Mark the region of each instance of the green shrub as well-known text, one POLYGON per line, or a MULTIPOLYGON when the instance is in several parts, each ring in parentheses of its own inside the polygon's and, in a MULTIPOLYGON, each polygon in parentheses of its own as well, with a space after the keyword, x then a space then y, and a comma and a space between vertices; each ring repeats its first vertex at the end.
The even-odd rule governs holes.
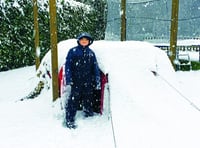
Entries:
MULTIPOLYGON (((200 70, 200 62, 196 61, 191 61, 191 70, 200 70)), ((189 71, 190 70, 190 66, 188 65, 181 65, 180 68, 181 71, 189 71)), ((180 60, 181 63, 186 63, 189 61, 184 60, 180 60)), ((178 68, 178 67, 177 66, 177 68, 178 68)))
POLYGON ((191 62, 192 66, 192 70, 200 70, 200 62, 194 61, 191 62))

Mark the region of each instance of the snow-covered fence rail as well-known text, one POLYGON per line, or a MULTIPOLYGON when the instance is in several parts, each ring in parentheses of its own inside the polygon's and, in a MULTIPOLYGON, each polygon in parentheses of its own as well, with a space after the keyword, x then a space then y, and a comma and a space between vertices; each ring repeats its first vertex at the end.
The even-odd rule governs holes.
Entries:
MULTIPOLYGON (((194 51, 199 52, 200 50, 200 45, 188 45, 190 46, 184 45, 180 45, 182 46, 177 46, 177 50, 182 51, 194 51)), ((170 50, 170 46, 164 45, 157 45, 155 46, 164 50, 170 50)))
MULTIPOLYGON (((195 52, 199 52, 199 63, 200 61, 200 45, 179 45, 175 48, 179 51, 188 51, 195 52)), ((154 45, 157 47, 167 51, 167 52, 170 51, 170 46, 166 45, 154 45)))
MULTIPOLYGON (((147 36, 142 39, 148 41, 155 40, 169 40, 169 36, 147 36)), ((196 37, 186 36, 179 36, 178 39, 181 40, 200 40, 200 37, 196 37)))

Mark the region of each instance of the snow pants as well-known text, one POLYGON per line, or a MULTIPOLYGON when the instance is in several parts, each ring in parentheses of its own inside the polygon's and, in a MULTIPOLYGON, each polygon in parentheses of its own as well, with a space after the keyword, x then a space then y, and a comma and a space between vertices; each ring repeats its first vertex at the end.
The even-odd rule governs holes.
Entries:
POLYGON ((91 85, 91 87, 87 87, 82 89, 77 87, 74 87, 72 86, 71 94, 67 102, 66 107, 66 122, 74 122, 75 120, 76 113, 80 108, 84 110, 85 115, 93 115, 93 89, 91 85))

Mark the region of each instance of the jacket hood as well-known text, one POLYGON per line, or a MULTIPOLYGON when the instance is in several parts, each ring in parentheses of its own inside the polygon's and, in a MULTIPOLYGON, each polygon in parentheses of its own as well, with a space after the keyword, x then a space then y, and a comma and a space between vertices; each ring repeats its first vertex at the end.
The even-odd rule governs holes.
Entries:
POLYGON ((81 38, 87 38, 89 41, 88 47, 89 46, 93 43, 93 39, 91 35, 89 33, 85 32, 83 33, 81 33, 77 38, 77 42, 79 46, 81 44, 79 42, 81 38))

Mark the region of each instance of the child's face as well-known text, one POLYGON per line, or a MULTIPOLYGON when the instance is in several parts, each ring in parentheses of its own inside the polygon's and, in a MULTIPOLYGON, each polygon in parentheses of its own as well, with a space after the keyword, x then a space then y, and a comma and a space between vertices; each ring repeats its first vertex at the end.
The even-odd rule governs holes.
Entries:
POLYGON ((88 39, 83 37, 83 39, 82 37, 79 41, 80 45, 84 47, 88 45, 89 44, 89 40, 88 39))

